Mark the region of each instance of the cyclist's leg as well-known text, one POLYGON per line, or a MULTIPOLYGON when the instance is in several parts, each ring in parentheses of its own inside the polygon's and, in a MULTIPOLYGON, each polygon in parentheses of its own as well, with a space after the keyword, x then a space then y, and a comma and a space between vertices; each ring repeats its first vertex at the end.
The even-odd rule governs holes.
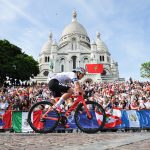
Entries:
POLYGON ((55 103, 57 104, 53 105, 57 108, 64 102, 69 98, 70 98, 73 93, 73 89, 65 85, 60 85, 59 87, 61 92, 65 93, 59 98, 61 99, 57 100, 59 101, 55 103))
POLYGON ((53 108, 57 108, 67 99, 73 94, 73 89, 71 88, 67 85, 61 83, 57 80, 56 79, 52 79, 51 81, 50 79, 49 85, 49 89, 52 91, 54 98, 59 97, 61 98, 54 104, 53 108), (61 97, 61 93, 65 93, 62 95, 61 97))
POLYGON ((55 108, 54 105, 58 102, 60 97, 61 97, 61 91, 59 87, 59 81, 55 79, 51 79, 53 80, 50 80, 48 86, 49 84, 49 90, 51 91, 54 98, 52 103, 53 103, 53 107, 49 108, 52 110, 55 108))

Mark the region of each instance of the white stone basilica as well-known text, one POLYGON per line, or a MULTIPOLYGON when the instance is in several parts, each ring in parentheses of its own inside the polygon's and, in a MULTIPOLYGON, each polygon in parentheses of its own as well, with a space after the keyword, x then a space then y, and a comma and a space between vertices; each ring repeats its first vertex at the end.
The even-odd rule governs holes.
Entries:
POLYGON ((54 41, 52 33, 50 33, 48 41, 43 46, 39 55, 39 62, 40 74, 33 79, 39 83, 47 81, 47 77, 49 72, 68 72, 79 66, 85 68, 86 63, 87 64, 103 64, 104 70, 105 70, 103 74, 104 75, 98 74, 93 74, 87 73, 85 77, 84 76, 83 81, 90 81, 90 82, 94 81, 98 82, 99 81, 109 81, 120 80, 119 76, 118 67, 118 63, 112 60, 111 55, 107 47, 103 41, 101 40, 100 33, 96 33, 96 40, 91 42, 86 30, 77 20, 77 15, 76 11, 73 11, 72 20, 70 24, 65 27, 60 38, 59 42, 54 41))

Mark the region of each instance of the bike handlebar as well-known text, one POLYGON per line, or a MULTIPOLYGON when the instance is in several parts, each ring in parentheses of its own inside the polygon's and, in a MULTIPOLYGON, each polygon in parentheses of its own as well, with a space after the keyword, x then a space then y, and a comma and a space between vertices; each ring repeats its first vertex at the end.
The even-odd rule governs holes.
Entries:
POLYGON ((77 98, 81 96, 83 97, 83 95, 81 94, 79 95, 72 95, 71 98, 77 98))

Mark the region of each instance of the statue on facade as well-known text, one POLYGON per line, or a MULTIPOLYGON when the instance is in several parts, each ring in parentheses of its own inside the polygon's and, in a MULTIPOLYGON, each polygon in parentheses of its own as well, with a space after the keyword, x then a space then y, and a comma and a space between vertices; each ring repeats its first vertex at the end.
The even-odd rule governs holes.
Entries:
POLYGON ((50 61, 49 65, 50 71, 54 72, 53 71, 54 65, 53 63, 53 60, 51 58, 50 61))

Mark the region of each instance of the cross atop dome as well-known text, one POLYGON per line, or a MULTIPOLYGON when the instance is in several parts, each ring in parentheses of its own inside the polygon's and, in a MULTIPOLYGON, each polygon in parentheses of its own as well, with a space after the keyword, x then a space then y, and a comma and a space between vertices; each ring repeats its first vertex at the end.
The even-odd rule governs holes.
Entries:
POLYGON ((52 40, 53 35, 51 31, 49 34, 49 39, 52 40))
POLYGON ((100 33, 98 31, 96 34, 97 39, 100 39, 100 33))
POLYGON ((75 10, 73 10, 72 17, 72 22, 77 21, 77 14, 75 10))

